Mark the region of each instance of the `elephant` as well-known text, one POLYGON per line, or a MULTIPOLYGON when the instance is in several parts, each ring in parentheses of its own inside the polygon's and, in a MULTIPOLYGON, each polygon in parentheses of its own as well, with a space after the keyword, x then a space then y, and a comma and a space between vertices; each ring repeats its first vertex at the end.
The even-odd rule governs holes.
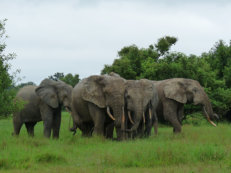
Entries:
POLYGON ((125 94, 125 99, 127 116, 126 116, 129 121, 127 121, 127 126, 132 128, 126 131, 131 132, 132 132, 133 138, 136 134, 135 131, 137 131, 137 136, 138 134, 141 138, 144 134, 145 137, 149 136, 151 132, 152 124, 154 121, 154 126, 155 134, 157 134, 157 118, 156 111, 159 100, 157 90, 152 81, 146 79, 143 79, 139 80, 127 80, 125 94))
POLYGON ((113 137, 113 130, 115 125, 118 140, 122 140, 125 139, 125 119, 124 108, 125 104, 124 99, 125 86, 126 80, 122 78, 118 75, 114 73, 109 74, 111 75, 93 75, 86 78, 80 81, 74 88, 72 94, 72 108, 73 128, 70 130, 75 131, 78 127, 82 132, 82 136, 90 136, 94 134, 111 138, 113 137))
POLYGON ((159 99, 159 103, 157 107, 157 114, 158 118, 163 118, 168 121, 170 122, 173 127, 173 132, 175 133, 179 133, 181 132, 182 120, 184 116, 184 104, 188 103, 192 103, 195 105, 201 105, 203 109, 203 112, 208 121, 214 126, 216 126, 216 124, 212 122, 212 120, 217 119, 219 119, 218 115, 214 113, 209 99, 203 88, 198 81, 190 79, 182 78, 171 78, 173 79, 168 79, 160 81, 153 81, 153 82, 157 88, 158 92, 159 99))
POLYGON ((34 127, 37 122, 43 121, 44 127, 44 133, 43 131, 45 137, 50 138, 52 130, 52 134, 53 138, 59 138, 59 133, 61 121, 61 110, 63 106, 70 111, 71 109, 71 95, 73 88, 69 85, 61 81, 56 81, 49 79, 44 79, 38 87, 33 85, 29 85, 22 88, 17 92, 16 99, 24 101, 24 108, 18 112, 14 113, 13 116, 14 135, 19 135, 21 127, 25 123, 26 128, 29 136, 34 136, 34 127))

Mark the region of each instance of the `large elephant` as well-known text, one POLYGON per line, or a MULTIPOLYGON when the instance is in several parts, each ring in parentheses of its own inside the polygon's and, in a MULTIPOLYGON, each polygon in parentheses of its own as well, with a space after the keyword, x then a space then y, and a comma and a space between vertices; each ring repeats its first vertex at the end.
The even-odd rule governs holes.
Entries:
POLYGON ((115 125, 117 134, 117 138, 120 140, 125 138, 125 131, 124 99, 125 85, 126 81, 114 73, 110 75, 94 75, 89 77, 82 80, 74 87, 72 95, 72 115, 74 127, 73 126, 72 130, 79 128, 84 136, 91 136, 92 132, 97 135, 103 135, 112 138, 114 125, 115 125))
POLYGON ((58 138, 59 134, 61 119, 61 111, 62 105, 70 110, 71 108, 71 100, 72 86, 69 85, 61 81, 56 81, 49 79, 44 79, 38 87, 32 85, 26 86, 20 89, 16 96, 16 98, 24 101, 25 103, 24 108, 20 112, 14 113, 13 118, 14 134, 19 135, 21 128, 24 122, 26 127, 29 135, 34 136, 34 127, 36 123, 42 120, 44 124, 44 136, 49 138, 51 134, 51 131, 53 131, 53 138, 58 138))
POLYGON ((212 125, 217 126, 210 120, 212 120, 219 117, 214 113, 210 102, 208 97, 203 88, 199 83, 198 81, 190 79, 180 78, 172 78, 174 79, 170 79, 159 81, 155 81, 153 82, 157 88, 159 97, 160 100, 158 105, 157 112, 158 117, 162 117, 166 120, 170 122, 173 127, 173 132, 177 133, 181 132, 181 128, 182 120, 184 116, 184 104, 188 103, 192 103, 195 105, 202 105, 203 111, 204 114, 207 119, 212 125))
POLYGON ((152 81, 146 79, 142 79, 140 80, 128 80, 126 84, 125 98, 126 106, 126 112, 128 112, 127 116, 129 121, 127 121, 128 128, 131 127, 131 129, 126 131, 134 132, 133 133, 134 136, 136 133, 141 137, 144 135, 149 137, 151 130, 153 120, 154 122, 154 128, 156 135, 157 133, 157 122, 156 109, 159 101, 158 94, 157 90, 152 81))

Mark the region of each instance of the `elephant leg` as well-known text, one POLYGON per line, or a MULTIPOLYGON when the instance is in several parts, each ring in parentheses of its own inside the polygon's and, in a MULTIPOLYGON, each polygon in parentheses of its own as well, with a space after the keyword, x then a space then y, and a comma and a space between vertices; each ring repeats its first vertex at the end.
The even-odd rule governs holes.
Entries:
POLYGON ((94 128, 94 125, 91 123, 80 123, 82 124, 78 125, 78 128, 81 130, 83 138, 84 137, 88 137, 92 136, 92 132, 94 128))
POLYGON ((20 132, 21 128, 23 124, 20 120, 17 120, 19 119, 15 116, 14 115, 13 121, 14 129, 14 133, 12 134, 18 136, 20 132))
POLYGON ((182 103, 180 106, 179 104, 178 111, 178 119, 181 125, 182 125, 182 121, 184 117, 184 106, 182 103))
POLYGON ((117 127, 116 126, 116 130, 117 140, 120 141, 122 140, 122 133, 121 128, 117 127))
POLYGON ((56 110, 53 116, 53 123, 52 127, 53 131, 53 138, 57 138, 55 139, 59 138, 59 134, 61 121, 61 109, 57 109, 59 110, 56 110))
POLYGON ((139 137, 139 138, 143 137, 143 132, 144 134, 143 129, 143 122, 142 120, 138 127, 136 131, 133 132, 133 136, 134 138, 139 137))
POLYGON ((37 122, 29 122, 25 123, 25 124, 27 131, 28 135, 32 137, 34 136, 34 127, 37 122))
POLYGON ((157 135, 158 131, 158 120, 156 112, 153 113, 154 124, 153 122, 154 130, 155 135, 157 135))
POLYGON ((103 136, 104 132, 104 124, 106 115, 103 109, 98 108, 97 106, 91 103, 89 103, 88 106, 89 112, 94 123, 94 127, 93 134, 99 135, 103 136))
POLYGON ((173 127, 173 132, 176 133, 180 133, 181 131, 181 125, 178 119, 177 114, 177 103, 176 103, 172 101, 168 101, 167 104, 163 104, 163 112, 165 119, 171 123, 173 127))
POLYGON ((109 124, 105 127, 104 135, 107 139, 108 138, 112 139, 113 137, 114 126, 114 122, 109 124))

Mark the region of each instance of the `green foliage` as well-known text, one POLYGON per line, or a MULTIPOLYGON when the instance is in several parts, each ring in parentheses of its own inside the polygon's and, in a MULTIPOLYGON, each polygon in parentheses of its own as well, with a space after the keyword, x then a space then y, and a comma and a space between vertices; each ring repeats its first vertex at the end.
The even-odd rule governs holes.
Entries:
POLYGON ((224 41, 220 40, 220 41, 215 44, 215 45, 208 54, 207 56, 208 56, 209 63, 210 63, 212 68, 217 70, 217 75, 218 79, 222 79, 224 77, 224 73, 225 67, 230 67, 231 63, 231 45, 226 45, 224 41))
POLYGON ((208 124, 208 122, 204 117, 201 112, 196 112, 189 115, 186 115, 186 116, 182 123, 185 124, 189 124, 195 126, 199 126, 203 125, 208 124))
POLYGON ((150 59, 151 59, 156 62, 160 55, 159 55, 157 50, 152 47, 154 46, 149 46, 149 48, 145 49, 139 49, 136 45, 132 45, 132 46, 125 47, 121 49, 118 53, 118 54, 120 57, 120 59, 115 59, 113 63, 113 65, 105 65, 104 69, 100 72, 103 74, 109 73, 111 72, 115 72, 119 74, 123 77, 127 79, 135 79, 141 75, 142 71, 142 62, 149 58, 150 59))
POLYGON ((69 73, 62 78, 61 79, 61 80, 70 85, 73 87, 80 81, 79 76, 78 74, 73 75, 70 73, 69 73))
POLYGON ((73 87, 80 81, 79 76, 78 74, 73 75, 70 73, 69 73, 66 75, 63 74, 65 73, 60 73, 58 72, 53 75, 48 77, 49 79, 58 80, 64 81, 66 83, 72 86, 73 87))
POLYGON ((13 100, 17 91, 13 89, 14 80, 13 82, 14 76, 9 74, 10 67, 9 61, 15 58, 16 55, 12 53, 9 54, 5 54, 4 49, 5 51, 6 45, 4 42, 4 41, 7 37, 5 34, 5 24, 6 20, 2 20, 4 21, 0 21, 0 117, 3 116, 7 116, 18 110, 20 106, 20 103, 16 102, 13 101, 13 100))
POLYGON ((159 39, 157 43, 156 45, 155 43, 155 46, 158 51, 158 53, 159 51, 161 55, 163 55, 169 51, 172 45, 173 45, 177 42, 177 38, 168 36, 166 36, 164 37, 159 39))

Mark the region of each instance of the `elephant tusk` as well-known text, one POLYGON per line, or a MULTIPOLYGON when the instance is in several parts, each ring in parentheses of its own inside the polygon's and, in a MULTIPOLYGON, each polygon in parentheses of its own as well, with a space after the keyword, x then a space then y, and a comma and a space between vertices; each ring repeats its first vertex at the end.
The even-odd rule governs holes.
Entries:
POLYGON ((207 112, 205 109, 205 107, 203 107, 204 111, 206 115, 206 117, 209 123, 214 126, 216 127, 216 124, 212 121, 211 121, 207 112))
POLYGON ((134 122, 131 117, 131 113, 132 112, 128 111, 128 116, 131 123, 134 124, 134 122))
POLYGON ((150 108, 149 109, 149 115, 150 121, 152 118, 152 112, 150 108))
POLYGON ((111 119, 115 121, 115 119, 111 113, 110 110, 109 106, 107 106, 107 113, 111 119))
POLYGON ((145 125, 145 116, 143 111, 143 122, 145 125))

